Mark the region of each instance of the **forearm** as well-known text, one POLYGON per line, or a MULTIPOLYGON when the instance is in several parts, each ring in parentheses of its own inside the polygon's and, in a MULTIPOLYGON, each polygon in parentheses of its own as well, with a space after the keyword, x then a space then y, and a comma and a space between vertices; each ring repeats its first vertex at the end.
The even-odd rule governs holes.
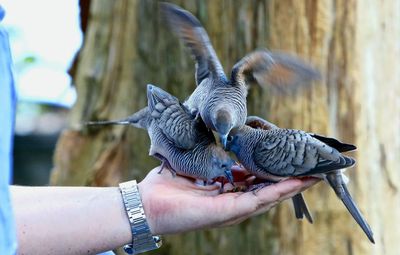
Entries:
POLYGON ((131 233, 128 219, 124 207, 119 189, 115 187, 110 188, 78 187, 21 187, 15 186, 11 188, 11 192, 17 228, 18 242, 18 254, 91 254, 113 249, 131 242, 131 233))
MULTIPOLYGON (((71 187, 11 187, 11 193, 17 227, 19 245, 18 254, 93 254, 113 249, 132 242, 132 236, 128 219, 119 188, 71 187)), ((174 177, 167 171, 159 172, 160 168, 154 168, 139 184, 140 194, 146 216, 147 222, 153 234, 166 234, 186 232, 198 229, 226 226, 238 223, 250 217, 267 211, 280 202, 291 197, 316 183, 318 179, 313 178, 305 179, 290 179, 263 188, 255 192, 231 192, 219 194, 219 185, 199 186, 191 179, 178 176, 174 177)))

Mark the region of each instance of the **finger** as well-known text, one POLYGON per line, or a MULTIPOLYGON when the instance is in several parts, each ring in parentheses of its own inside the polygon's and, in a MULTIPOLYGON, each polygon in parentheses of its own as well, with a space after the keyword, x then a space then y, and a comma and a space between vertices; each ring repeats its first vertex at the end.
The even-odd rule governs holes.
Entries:
POLYGON ((304 180, 298 179, 288 179, 279 183, 270 185, 255 192, 246 192, 226 193, 213 197, 207 197, 207 202, 203 204, 203 208, 207 208, 206 210, 210 212, 214 212, 212 219, 210 217, 210 224, 213 226, 226 226, 238 223, 250 217, 264 212, 270 209, 282 201, 298 193, 317 182, 318 179, 313 178, 304 180))
POLYGON ((236 209, 236 213, 238 216, 243 215, 248 215, 250 216, 262 210, 263 211, 268 210, 280 202, 286 199, 291 197, 314 184, 319 180, 315 178, 302 180, 300 179, 290 179, 283 181, 279 183, 270 185, 261 189, 256 192, 248 192, 244 193, 237 197, 235 203, 236 209))
MULTIPOLYGON (((279 197, 276 201, 266 206, 260 206, 256 211, 251 214, 251 216, 255 216, 264 213, 280 203, 281 202, 290 198, 312 186, 318 182, 320 181, 320 179, 314 178, 309 178, 305 179, 300 179, 301 183, 300 186, 297 187, 290 191, 289 190, 286 192, 282 192, 279 197)), ((279 184, 275 184, 273 185, 277 185, 279 184)))
MULTIPOLYGON (((221 186, 222 185, 218 182, 208 183, 206 181, 206 183, 202 180, 197 180, 194 183, 195 186, 193 186, 190 184, 187 185, 187 187, 191 188, 196 191, 202 191, 206 192, 205 194, 209 195, 207 192, 209 191, 220 190, 221 186)), ((217 194, 219 194, 218 192, 217 194)))
POLYGON ((280 202, 289 198, 303 191, 318 182, 321 179, 309 177, 311 178, 306 178, 300 179, 296 178, 290 179, 274 184, 272 184, 258 191, 255 195, 260 199, 261 203, 270 201, 267 197, 274 197, 273 201, 277 201, 280 202))
MULTIPOLYGON (((225 193, 214 198, 209 204, 212 207, 208 210, 220 211, 220 213, 215 213, 214 216, 219 216, 215 219, 218 225, 225 226, 230 225, 244 220, 249 217, 255 212, 262 208, 266 208, 268 209, 275 205, 282 194, 286 192, 287 188, 285 183, 290 182, 289 180, 276 185, 272 185, 268 187, 264 188, 257 192, 247 192, 225 193)), ((297 189, 299 190, 301 181, 299 180, 292 180, 297 189)), ((289 190, 292 191, 293 187, 289 190)))
POLYGON ((256 177, 254 176, 250 176, 245 180, 247 181, 245 181, 247 185, 250 185, 254 183, 256 179, 256 177))

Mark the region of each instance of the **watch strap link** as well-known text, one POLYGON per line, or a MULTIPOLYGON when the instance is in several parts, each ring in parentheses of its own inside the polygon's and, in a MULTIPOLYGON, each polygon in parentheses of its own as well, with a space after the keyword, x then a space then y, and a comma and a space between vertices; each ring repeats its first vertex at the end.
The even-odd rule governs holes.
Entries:
POLYGON ((132 244, 124 245, 124 251, 129 254, 135 254, 140 253, 159 248, 162 243, 160 236, 153 236, 150 231, 149 225, 148 225, 144 211, 139 192, 137 182, 134 180, 126 182, 118 184, 119 185, 125 207, 129 220, 131 228, 132 236, 132 244))

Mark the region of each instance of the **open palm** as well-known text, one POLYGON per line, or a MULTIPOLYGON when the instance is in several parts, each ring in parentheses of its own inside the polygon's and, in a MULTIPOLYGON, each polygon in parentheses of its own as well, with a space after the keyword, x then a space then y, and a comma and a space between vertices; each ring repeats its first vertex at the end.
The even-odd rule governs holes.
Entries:
MULTIPOLYGON (((291 197, 318 182, 317 178, 288 179, 276 184, 269 185, 260 189, 255 192, 232 192, 220 193, 220 184, 216 183, 212 185, 200 185, 192 179, 180 176, 173 177, 169 171, 165 170, 160 174, 158 174, 160 169, 158 167, 149 172, 145 179, 139 183, 139 187, 145 211, 151 230, 153 234, 170 234, 205 228, 228 226, 234 224, 239 223, 250 217, 263 213, 275 206, 282 201, 291 197)), ((235 183, 240 185, 247 184, 254 178, 250 178, 239 169, 235 169, 233 172, 235 179, 235 183)), ((225 190, 233 187, 229 184, 224 187, 225 190)))

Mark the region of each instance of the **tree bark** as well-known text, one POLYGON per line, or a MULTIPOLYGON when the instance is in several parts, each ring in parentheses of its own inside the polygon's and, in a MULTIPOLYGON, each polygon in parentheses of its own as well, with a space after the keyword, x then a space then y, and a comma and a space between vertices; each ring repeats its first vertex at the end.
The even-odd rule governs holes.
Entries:
MULTIPOLYGON (((357 160, 357 166, 346 171, 350 178, 349 189, 374 231, 376 245, 370 243, 328 185, 321 183, 304 193, 315 220, 314 224, 296 221, 290 202, 284 202, 268 213, 249 220, 238 226, 165 237, 165 244, 157 254, 381 254, 398 254, 400 199, 399 193, 400 177, 397 161, 400 157, 400 70, 400 3, 396 1, 375 2, 370 0, 304 1, 271 0, 233 1, 174 1, 197 16, 205 27, 227 74, 235 62, 252 50, 263 47, 295 53, 315 64, 322 71, 324 78, 310 90, 296 96, 271 97, 268 92, 256 87, 252 88, 248 96, 249 113, 265 117, 282 127, 301 129, 335 137, 358 146, 358 151, 352 154, 357 160)), ((51 183, 61 185, 112 185, 129 178, 141 179, 158 162, 148 156, 149 141, 145 131, 120 126, 88 131, 81 123, 88 120, 117 119, 127 116, 146 105, 146 84, 151 83, 162 87, 183 100, 194 90, 194 63, 186 49, 164 25, 160 18, 156 1, 99 1, 92 2, 84 46, 80 54, 75 79, 79 99, 70 114, 70 127, 60 137, 55 154, 55 166, 51 183)))

